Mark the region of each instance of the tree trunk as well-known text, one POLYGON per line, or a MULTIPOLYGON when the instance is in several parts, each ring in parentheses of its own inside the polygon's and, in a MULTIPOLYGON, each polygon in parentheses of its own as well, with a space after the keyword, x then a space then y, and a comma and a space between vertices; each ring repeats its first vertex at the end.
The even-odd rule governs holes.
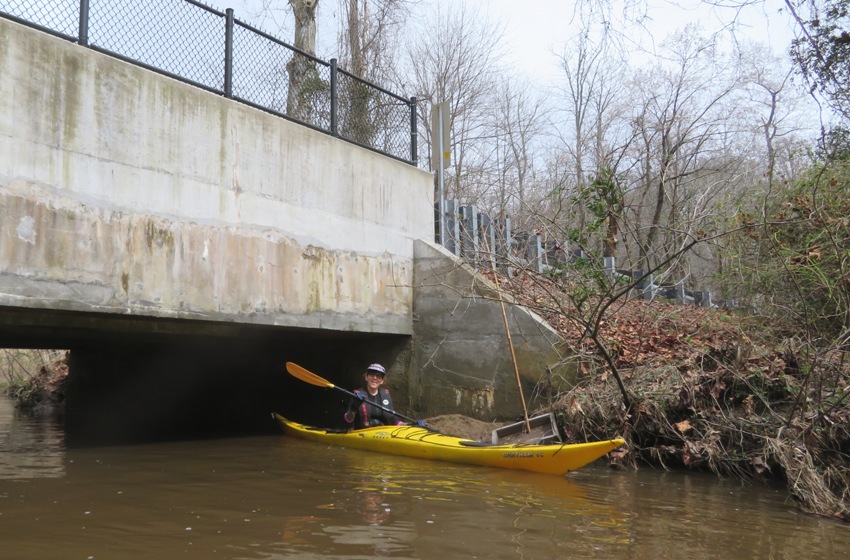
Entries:
MULTIPOLYGON (((348 31, 347 36, 350 55, 350 71, 354 74, 360 77, 365 77, 365 64, 363 48, 363 38, 361 32, 361 17, 360 13, 359 0, 348 0, 348 31)), ((366 15, 364 6, 364 17, 366 15)))
MULTIPOLYGON (((294 52, 292 58, 286 65, 289 78, 286 113, 291 117, 312 124, 312 94, 325 88, 317 70, 315 62, 309 58, 294 52)), ((316 11, 319 0, 289 0, 295 19, 294 47, 314 57, 316 49, 316 11)))
POLYGON ((603 241, 602 257, 615 257, 619 238, 619 216, 621 212, 620 207, 608 214, 608 222, 605 237, 603 241))

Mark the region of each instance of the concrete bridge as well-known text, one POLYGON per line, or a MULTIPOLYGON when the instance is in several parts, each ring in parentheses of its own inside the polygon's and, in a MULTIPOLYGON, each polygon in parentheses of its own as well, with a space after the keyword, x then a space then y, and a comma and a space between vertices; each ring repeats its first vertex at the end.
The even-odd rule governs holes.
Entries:
MULTIPOLYGON (((129 440, 166 435, 182 437, 273 429, 267 413, 276 409, 306 422, 337 422, 342 399, 331 390, 307 386, 285 374, 284 361, 294 361, 341 386, 355 386, 366 364, 381 361, 391 370, 388 382, 399 409, 420 417, 455 412, 485 419, 516 417, 522 411, 501 313, 489 283, 434 243, 433 176, 410 165, 63 40, 0 18, 0 347, 67 348, 70 352, 66 423, 69 439, 129 440)), ((560 384, 570 377, 556 333, 521 307, 507 307, 526 397, 535 406, 533 391, 541 382, 560 384)))

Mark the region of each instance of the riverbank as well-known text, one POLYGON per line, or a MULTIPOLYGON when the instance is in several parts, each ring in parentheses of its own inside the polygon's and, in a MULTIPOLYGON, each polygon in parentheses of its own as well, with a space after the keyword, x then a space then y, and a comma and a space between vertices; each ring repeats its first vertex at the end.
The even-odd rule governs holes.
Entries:
POLYGON ((630 469, 649 464, 654 468, 711 471, 717 475, 753 481, 771 479, 782 480, 802 511, 850 522, 850 364, 843 346, 834 344, 819 348, 802 344, 799 337, 773 331, 770 324, 754 315, 633 298, 615 302, 601 318, 597 344, 578 326, 568 302, 555 290, 546 288, 539 277, 520 277, 504 282, 518 300, 536 311, 558 330, 581 361, 582 380, 570 391, 552 396, 551 408, 569 439, 590 440, 621 435, 628 445, 611 455, 615 465, 630 469))
POLYGON ((0 391, 11 399, 16 409, 32 414, 61 416, 64 410, 65 390, 65 381, 68 374, 67 353, 63 351, 39 350, 0 350, 0 391))

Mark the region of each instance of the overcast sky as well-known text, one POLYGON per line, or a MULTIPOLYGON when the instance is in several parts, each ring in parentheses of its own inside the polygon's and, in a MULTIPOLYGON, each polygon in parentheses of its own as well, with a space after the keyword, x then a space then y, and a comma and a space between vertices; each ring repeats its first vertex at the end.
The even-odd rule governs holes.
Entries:
MULTIPOLYGON (((507 62, 519 71, 544 80, 557 74, 557 61, 554 53, 562 53, 565 44, 579 26, 572 15, 576 0, 420 0, 419 13, 427 13, 429 5, 439 4, 444 7, 464 3, 474 6, 482 16, 501 23, 505 30, 507 62)), ((735 31, 739 37, 764 43, 777 52, 786 52, 792 38, 791 27, 782 0, 766 0, 747 7, 739 13, 730 8, 714 7, 701 0, 647 0, 643 5, 647 6, 645 28, 632 27, 627 35, 638 46, 648 49, 674 31, 696 21, 706 34, 718 31, 735 18, 739 24, 735 31)), ((251 23, 287 41, 292 41, 292 23, 287 0, 276 0, 276 4, 281 7, 277 14, 267 15, 265 20, 254 19, 262 4, 261 0, 206 0, 209 4, 220 9, 233 8, 237 18, 251 23)), ((337 0, 320 0, 320 22, 318 30, 318 53, 321 58, 334 58, 338 54, 332 51, 338 26, 336 19, 337 0)), ((625 2, 615 3, 612 17, 622 17, 625 2)))

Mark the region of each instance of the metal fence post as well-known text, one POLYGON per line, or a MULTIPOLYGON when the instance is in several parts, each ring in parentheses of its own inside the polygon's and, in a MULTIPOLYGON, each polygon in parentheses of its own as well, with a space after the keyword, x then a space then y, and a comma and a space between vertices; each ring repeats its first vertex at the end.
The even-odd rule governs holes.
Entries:
POLYGON ((646 279, 643 292, 645 300, 652 300, 654 297, 656 288, 654 284, 654 274, 649 274, 646 279))
POLYGON ((78 37, 78 44, 82 46, 88 46, 89 11, 89 0, 80 0, 79 20, 78 37))
POLYGON ((461 256, 460 239, 460 225, 458 217, 459 213, 458 202, 456 199, 445 200, 445 204, 443 209, 446 228, 445 229, 446 238, 442 244, 445 248, 457 256, 461 256))
POLYGON ((465 205, 460 207, 461 225, 461 233, 460 254, 466 259, 473 262, 477 259, 479 250, 478 243, 478 235, 477 212, 475 205, 465 205))
POLYGON ((529 236, 527 249, 531 256, 531 260, 535 261, 534 268, 537 273, 542 273, 545 269, 543 261, 542 236, 536 233, 529 236))
POLYGON ((332 136, 338 136, 338 83, 337 58, 330 58, 330 87, 331 91, 330 124, 330 132, 332 136))
POLYGON ((232 98, 233 53, 233 40, 234 18, 234 10, 231 8, 226 9, 225 28, 225 52, 224 85, 224 95, 228 98, 232 98))
POLYGON ((615 261, 615 257, 612 256, 608 257, 603 257, 603 263, 604 269, 606 273, 610 279, 614 279, 616 270, 615 261))
POLYGON ((418 139, 417 124, 417 99, 415 96, 410 98, 410 118, 411 138, 410 161, 414 166, 418 165, 418 148, 417 143, 418 139))
POLYGON ((685 287, 683 282, 679 281, 675 286, 675 300, 677 304, 682 305, 684 304, 686 300, 685 287))

